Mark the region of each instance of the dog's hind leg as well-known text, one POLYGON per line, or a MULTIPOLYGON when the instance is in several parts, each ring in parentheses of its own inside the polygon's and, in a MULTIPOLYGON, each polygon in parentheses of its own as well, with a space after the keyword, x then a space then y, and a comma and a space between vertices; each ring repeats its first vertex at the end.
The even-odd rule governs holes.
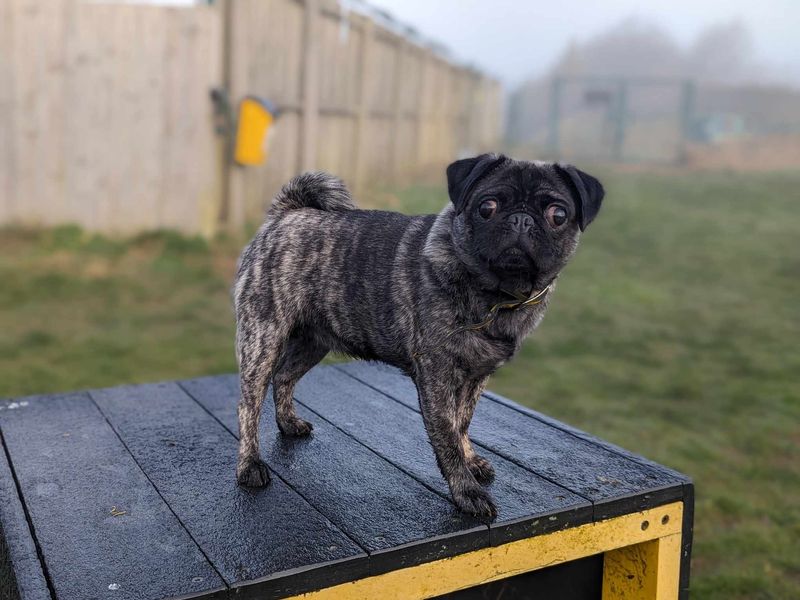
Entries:
POLYGON ((277 423, 282 434, 291 437, 305 437, 311 433, 313 426, 308 422, 300 418, 296 413, 294 405, 293 394, 296 384, 301 377, 321 361, 328 352, 328 349, 309 336, 300 335, 294 335, 288 340, 279 366, 273 378, 273 395, 275 403, 275 414, 277 423))
POLYGON ((250 312, 246 312, 237 319, 237 354, 239 361, 241 396, 238 408, 240 442, 236 475, 238 484, 248 487, 261 487, 267 484, 270 479, 268 468, 260 458, 258 433, 261 408, 270 378, 281 355, 286 339, 286 334, 276 322, 263 320, 250 312))

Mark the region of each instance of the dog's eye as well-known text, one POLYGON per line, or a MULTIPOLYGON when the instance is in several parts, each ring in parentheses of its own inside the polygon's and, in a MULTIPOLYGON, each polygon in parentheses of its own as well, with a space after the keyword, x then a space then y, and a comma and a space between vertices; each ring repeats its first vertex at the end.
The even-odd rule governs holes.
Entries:
POLYGON ((560 205, 553 204, 547 207, 545 211, 545 216, 547 221, 551 227, 556 228, 560 227, 566 223, 568 218, 567 211, 560 205))
POLYGON ((487 220, 493 217, 497 210, 497 201, 490 199, 482 202, 479 207, 479 213, 482 218, 487 220))

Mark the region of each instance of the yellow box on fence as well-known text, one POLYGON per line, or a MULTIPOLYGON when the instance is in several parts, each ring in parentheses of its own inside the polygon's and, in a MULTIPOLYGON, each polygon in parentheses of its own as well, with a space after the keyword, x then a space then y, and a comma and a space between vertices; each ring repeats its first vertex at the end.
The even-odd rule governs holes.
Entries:
POLYGON ((240 102, 234 156, 235 162, 241 165, 260 165, 266 161, 268 154, 268 138, 272 124, 277 116, 277 111, 273 105, 267 101, 253 96, 247 96, 240 102))

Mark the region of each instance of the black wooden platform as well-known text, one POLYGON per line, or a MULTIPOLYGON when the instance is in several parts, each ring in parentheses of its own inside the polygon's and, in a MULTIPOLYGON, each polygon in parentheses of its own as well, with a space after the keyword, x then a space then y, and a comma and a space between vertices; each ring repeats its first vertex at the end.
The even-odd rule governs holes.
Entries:
MULTIPOLYGON (((133 599, 203 597, 267 598, 289 596, 673 503, 683 502, 681 588, 687 588, 692 515, 692 485, 685 476, 488 392, 479 404, 470 431, 478 451, 492 460, 497 476, 490 489, 500 509, 497 521, 488 526, 455 511, 424 432, 413 383, 391 368, 363 363, 314 368, 297 386, 298 413, 315 425, 311 439, 288 441, 277 435, 271 400, 264 403, 262 450, 273 473, 272 484, 258 492, 245 491, 235 486, 238 381, 234 375, 0 401, 0 427, 4 449, 0 461, 0 517, 5 540, 6 578, 13 569, 14 580, 6 585, 24 600, 90 598, 133 599)), ((583 577, 564 571, 561 597, 599 596, 602 555, 584 560, 583 577)), ((545 569, 537 575, 542 586, 559 572, 545 569)), ((537 586, 535 577, 523 585, 537 586)))

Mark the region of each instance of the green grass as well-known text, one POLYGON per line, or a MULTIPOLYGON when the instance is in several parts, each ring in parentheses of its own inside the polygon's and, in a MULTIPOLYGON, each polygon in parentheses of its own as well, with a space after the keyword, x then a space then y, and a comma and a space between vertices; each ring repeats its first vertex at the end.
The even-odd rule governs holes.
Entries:
MULTIPOLYGON (((800 174, 735 175, 727 174, 652 175, 607 173, 607 202, 597 221, 587 230, 575 259, 565 271, 545 321, 517 358, 493 377, 490 388, 693 476, 698 489, 692 588, 694 599, 780 599, 800 597, 800 212, 797 197, 800 174)), ((235 371, 232 318, 228 290, 241 240, 201 241, 162 232, 119 243, 70 228, 43 231, 0 230, 0 394, 8 396, 235 371)), ((418 187, 376 195, 374 204, 412 212, 436 211, 447 201, 441 189, 418 187)))

